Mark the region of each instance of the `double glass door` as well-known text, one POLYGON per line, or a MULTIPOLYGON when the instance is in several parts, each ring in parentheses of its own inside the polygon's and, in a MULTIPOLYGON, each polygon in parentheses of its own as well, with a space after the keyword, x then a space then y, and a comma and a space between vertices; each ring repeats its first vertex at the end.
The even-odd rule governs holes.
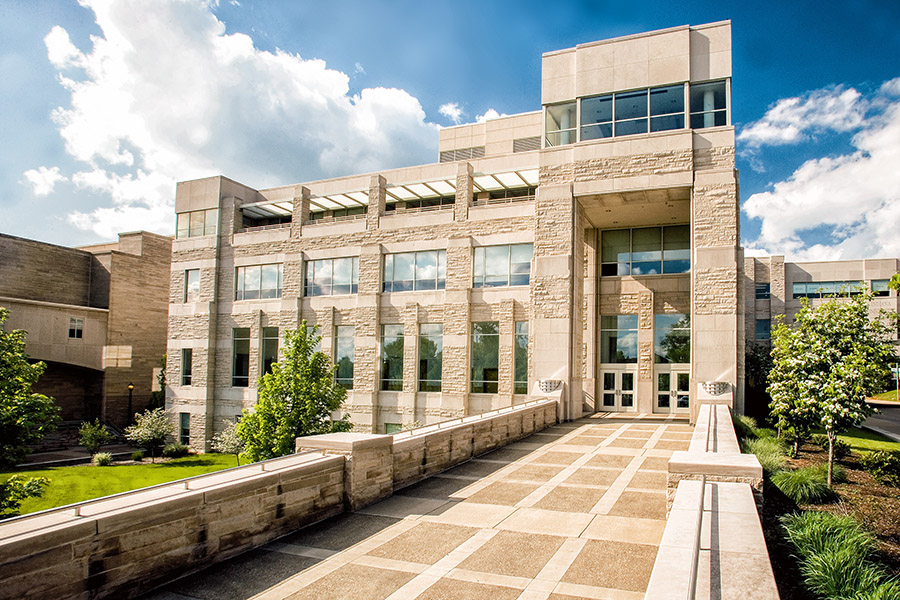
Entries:
POLYGON ((619 412, 636 411, 636 394, 635 389, 636 369, 630 368, 628 369, 601 370, 601 387, 599 411, 619 412))
POLYGON ((656 365, 655 378, 654 412, 661 413, 684 412, 689 411, 690 385, 690 373, 687 365, 683 368, 665 365, 656 365))

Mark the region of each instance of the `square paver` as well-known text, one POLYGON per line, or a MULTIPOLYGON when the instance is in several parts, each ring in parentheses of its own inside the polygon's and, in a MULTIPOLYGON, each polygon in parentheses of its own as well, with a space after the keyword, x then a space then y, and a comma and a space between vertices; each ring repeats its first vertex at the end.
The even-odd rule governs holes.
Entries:
POLYGON ((563 466, 541 465, 535 465, 527 464, 503 475, 503 479, 528 480, 526 481, 546 482, 561 472, 564 468, 563 466))
POLYGON ((515 600, 522 593, 521 589, 460 580, 447 578, 442 578, 417 597, 418 600, 482 600, 488 598, 492 600, 515 600))
POLYGON ((566 512, 587 513, 592 509, 604 494, 607 488, 603 487, 569 487, 560 485, 556 487, 535 504, 535 508, 566 512))
POLYGON ((471 502, 458 502, 449 504, 421 518, 421 520, 471 527, 486 528, 493 528, 515 511, 515 507, 471 502))
POLYGON ((531 578, 536 577, 541 570, 564 542, 565 538, 557 536, 531 534, 509 531, 501 531, 461 563, 458 568, 486 573, 531 578))
POLYGON ((668 471, 668 465, 669 459, 660 457, 645 457, 640 466, 640 470, 656 470, 666 472, 668 471))
POLYGON ((522 449, 514 449, 506 447, 491 452, 478 457, 482 459, 498 461, 513 462, 525 457, 532 453, 533 451, 522 449))
POLYGON ((657 546, 602 540, 589 540, 563 576, 562 581, 576 584, 638 592, 645 592, 657 553, 657 546))
POLYGON ((569 465, 583 455, 583 453, 573 452, 564 452, 550 451, 536 456, 531 464, 569 465))
POLYGON ((646 430, 634 429, 634 425, 620 434, 619 438, 648 439, 656 431, 652 430, 646 430))
POLYGON ((438 499, 407 496, 398 494, 357 511, 359 514, 376 515, 401 519, 425 515, 441 507, 450 500, 444 498, 438 499))
POLYGON ((469 480, 452 478, 437 476, 433 476, 425 480, 399 490, 398 493, 404 496, 439 499, 445 500, 452 499, 461 499, 462 496, 457 495, 459 491, 468 486, 472 485, 473 481, 469 480))
POLYGON ((615 468, 623 469, 630 464, 634 457, 629 455, 607 454, 596 454, 584 466, 616 467, 615 468))
POLYGON ((571 513, 534 508, 519 508, 494 528, 498 529, 549 535, 559 535, 569 537, 578 537, 592 519, 592 515, 579 513, 571 513))
POLYGON ((417 525, 371 551, 368 555, 384 558, 422 564, 433 564, 442 558, 477 532, 477 528, 421 521, 417 525))
POLYGON ((607 438, 603 437, 583 435, 580 435, 574 438, 573 438, 566 443, 572 445, 579 445, 593 447, 599 446, 600 442, 607 438))
POLYGON ((631 448, 643 448, 647 441, 646 439, 637 439, 618 437, 608 444, 608 447, 631 448))
POLYGON ((593 468, 585 468, 583 467, 578 469, 567 478, 564 483, 607 487, 613 483, 621 473, 621 470, 593 468))
POLYGON ((657 546, 660 544, 666 527, 666 522, 662 520, 606 515, 597 515, 582 534, 583 538, 608 540, 657 546))
POLYGON ((312 525, 280 539, 282 543, 299 545, 325 549, 335 551, 340 551, 350 547, 386 529, 400 519, 381 516, 364 515, 357 513, 349 513, 334 517, 323 522, 312 525))
POLYGON ((468 502, 474 502, 512 506, 519 502, 539 487, 537 484, 525 484, 500 481, 500 482, 493 483, 469 496, 466 500, 468 502))
POLYGON ((502 463, 473 459, 449 470, 446 474, 457 476, 463 476, 475 478, 481 478, 490 475, 503 468, 508 465, 502 463))
POLYGON ((653 489, 664 490, 667 488, 667 473, 656 471, 648 471, 638 470, 634 475, 628 485, 629 488, 653 489))
POLYGON ((624 491, 619 498, 608 514, 616 516, 633 517, 666 520, 666 497, 665 493, 652 493, 646 492, 624 491))
POLYGON ((688 450, 690 446, 690 441, 675 441, 659 440, 653 447, 658 449, 679 450, 688 450))
POLYGON ((348 591, 352 590, 352 597, 356 600, 380 600, 388 596, 412 579, 416 574, 402 571, 377 568, 361 565, 348 564, 339 568, 289 596, 288 600, 342 600, 348 598, 348 591))

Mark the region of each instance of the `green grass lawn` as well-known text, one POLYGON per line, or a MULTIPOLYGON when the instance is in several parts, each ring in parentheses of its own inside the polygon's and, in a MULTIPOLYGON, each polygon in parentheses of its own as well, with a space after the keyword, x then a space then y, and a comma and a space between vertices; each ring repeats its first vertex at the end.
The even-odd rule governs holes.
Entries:
POLYGON ((150 463, 119 465, 100 467, 85 465, 24 470, 7 471, 0 474, 2 481, 16 473, 29 477, 42 476, 50 481, 41 498, 28 498, 21 505, 20 514, 24 514, 95 498, 221 470, 237 466, 234 455, 209 453, 189 456, 163 463, 150 463))
POLYGON ((894 402, 898 401, 898 396, 896 390, 889 390, 873 396, 874 399, 884 401, 894 401, 894 402))
POLYGON ((839 439, 849 444, 854 452, 882 450, 893 451, 900 451, 900 442, 895 442, 880 434, 867 430, 856 428, 852 428, 845 433, 838 436, 839 439))

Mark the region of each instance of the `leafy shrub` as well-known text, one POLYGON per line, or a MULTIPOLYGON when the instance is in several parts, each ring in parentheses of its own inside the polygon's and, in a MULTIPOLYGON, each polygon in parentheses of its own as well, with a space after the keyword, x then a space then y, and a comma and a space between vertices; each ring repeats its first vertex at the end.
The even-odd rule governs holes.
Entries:
POLYGON ((165 442, 166 438, 175 433, 175 427, 170 414, 164 408, 151 409, 135 415, 136 423, 125 428, 125 437, 135 446, 142 447, 151 453, 151 460, 155 458, 155 450, 165 442))
POLYGON ((806 557, 801 564, 801 572, 810 590, 824 598, 856 598, 862 593, 873 591, 880 587, 886 573, 883 567, 869 560, 852 547, 831 547, 806 557))
POLYGON ((179 443, 167 444, 163 449, 162 456, 170 458, 178 458, 186 456, 189 452, 189 446, 179 443))
POLYGON ((754 418, 744 415, 733 415, 733 422, 737 436, 742 439, 753 438, 757 437, 755 431, 757 424, 754 418))
POLYGON ((781 525, 788 539, 794 546, 802 558, 833 548, 845 547, 851 548, 864 558, 870 555, 876 548, 876 541, 872 534, 852 517, 835 515, 825 511, 805 511, 784 516, 780 518, 781 525))
POLYGON ((131 460, 135 462, 140 462, 144 459, 144 455, 143 451, 138 450, 140 451, 135 451, 131 453, 131 460))
POLYGON ((875 478, 888 485, 896 487, 900 487, 900 452, 896 451, 874 451, 862 457, 861 462, 864 468, 872 474, 875 478))
POLYGON ((771 478, 772 483, 788 497, 798 504, 817 504, 833 500, 837 494, 827 485, 825 473, 819 467, 807 467, 795 470, 784 470, 773 474, 771 478))
POLYGON ((108 443, 114 438, 100 422, 97 418, 94 423, 87 421, 82 424, 79 430, 80 438, 79 443, 92 455, 98 452, 103 445, 108 443))
POLYGON ((894 600, 900 597, 900 580, 894 579, 890 579, 881 583, 874 589, 857 594, 856 600, 894 600))
POLYGON ((774 438, 758 438, 754 439, 747 439, 742 441, 742 448, 743 452, 756 455, 766 474, 770 475, 784 469, 786 460, 785 457, 785 447, 780 441, 774 438))
POLYGON ((756 437, 761 438, 777 438, 777 433, 774 429, 768 428, 759 428, 754 431, 756 437))
POLYGON ((93 455, 92 460, 92 464, 95 466, 107 466, 111 465, 113 460, 111 454, 107 452, 98 452, 93 455))

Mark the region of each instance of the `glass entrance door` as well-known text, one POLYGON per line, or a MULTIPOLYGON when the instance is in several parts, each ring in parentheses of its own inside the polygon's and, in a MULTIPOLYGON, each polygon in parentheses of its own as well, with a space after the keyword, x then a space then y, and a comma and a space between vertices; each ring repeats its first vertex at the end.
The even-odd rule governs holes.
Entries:
POLYGON ((601 370, 601 390, 599 411, 619 412, 624 411, 635 411, 635 371, 631 369, 619 369, 615 370, 601 370))
POLYGON ((656 383, 654 411, 660 413, 685 412, 689 410, 690 375, 689 370, 667 365, 656 365, 656 383))

